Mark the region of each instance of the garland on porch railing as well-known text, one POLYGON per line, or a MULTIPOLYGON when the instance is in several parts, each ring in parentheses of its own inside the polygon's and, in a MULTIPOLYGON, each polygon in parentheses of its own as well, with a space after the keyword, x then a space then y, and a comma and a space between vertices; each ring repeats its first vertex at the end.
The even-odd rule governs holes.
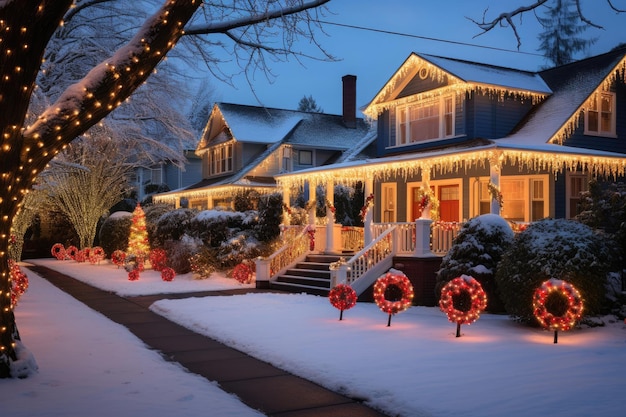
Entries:
POLYGON ((327 199, 325 201, 326 208, 330 210, 333 214, 334 215, 336 211, 336 207, 327 199))

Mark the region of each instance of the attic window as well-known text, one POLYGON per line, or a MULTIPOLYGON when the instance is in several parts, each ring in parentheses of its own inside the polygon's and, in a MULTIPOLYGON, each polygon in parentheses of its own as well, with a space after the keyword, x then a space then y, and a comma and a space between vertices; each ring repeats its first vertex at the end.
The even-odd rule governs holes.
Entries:
POLYGON ((232 143, 227 144, 218 146, 212 149, 208 153, 209 175, 216 175, 233 171, 233 147, 232 143))
POLYGON ((585 115, 585 134, 595 136, 605 136, 616 137, 616 120, 615 115, 616 113, 615 94, 608 92, 601 92, 595 94, 588 100, 585 115))
POLYGON ((400 146, 435 139, 441 139, 454 136, 454 112, 455 108, 453 95, 448 95, 424 100, 398 108, 396 124, 396 135, 395 146, 400 146))

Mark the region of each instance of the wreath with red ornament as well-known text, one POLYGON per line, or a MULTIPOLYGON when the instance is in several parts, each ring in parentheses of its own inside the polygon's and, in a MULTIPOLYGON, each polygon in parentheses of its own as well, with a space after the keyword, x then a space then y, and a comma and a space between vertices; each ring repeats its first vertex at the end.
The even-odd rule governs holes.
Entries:
POLYGON ((362 221, 363 222, 365 222, 365 218, 369 210, 374 204, 374 195, 372 192, 365 200, 364 204, 361 209, 359 214, 362 221))
POLYGON ((174 278, 176 274, 174 270, 170 267, 164 267, 160 270, 161 274, 161 277, 163 281, 169 282, 173 281, 174 278))
POLYGON ((391 271, 378 278, 374 285, 373 294, 374 292, 374 299, 377 305, 383 312, 388 313, 388 321, 387 326, 390 326, 392 315, 404 311, 410 307, 414 296, 413 287, 409 279, 402 273, 398 271, 391 271))
POLYGON ((540 287, 536 289, 533 298, 533 312, 540 325, 545 328, 554 331, 554 343, 558 343, 558 330, 567 331, 574 327, 581 318, 583 314, 584 305, 582 297, 576 288, 570 283, 563 280, 551 279, 542 283, 540 287))
POLYGON ((348 310, 355 306, 357 301, 357 295, 354 289, 350 286, 346 284, 339 284, 331 289, 329 293, 329 300, 332 306, 340 310, 340 315, 339 320, 342 321, 343 311, 348 310))
POLYGON ((56 258, 58 260, 65 260, 67 256, 66 250, 63 244, 59 243, 57 243, 52 246, 51 252, 52 256, 56 258))
POLYGON ((247 263, 243 262, 235 266, 232 273, 233 278, 239 282, 243 284, 248 284, 252 282, 253 274, 253 270, 247 263))
POLYGON ((456 337, 460 337, 460 326, 463 324, 470 324, 476 321, 487 306, 487 296, 479 281, 470 276, 464 275, 450 280, 442 289, 439 304, 440 308, 447 316, 449 321, 457 324, 457 328, 456 337))

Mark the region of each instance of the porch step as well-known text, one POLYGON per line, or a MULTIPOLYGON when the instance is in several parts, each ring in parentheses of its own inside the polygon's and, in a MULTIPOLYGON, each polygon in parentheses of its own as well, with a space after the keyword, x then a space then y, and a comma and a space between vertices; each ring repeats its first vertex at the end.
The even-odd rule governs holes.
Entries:
POLYGON ((270 281, 270 288, 283 291, 297 293, 306 293, 315 295, 328 296, 330 289, 331 281, 330 264, 339 260, 342 255, 309 254, 304 261, 297 263, 294 267, 289 269, 283 274, 277 276, 275 280, 270 281))

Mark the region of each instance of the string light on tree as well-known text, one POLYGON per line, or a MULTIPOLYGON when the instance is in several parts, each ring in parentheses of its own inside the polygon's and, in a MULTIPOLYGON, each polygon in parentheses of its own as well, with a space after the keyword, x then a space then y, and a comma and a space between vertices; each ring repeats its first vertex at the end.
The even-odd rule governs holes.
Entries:
POLYGON ((146 257, 150 252, 147 229, 144 211, 138 203, 132 214, 132 220, 129 237, 128 247, 126 251, 127 255, 133 255, 137 257, 146 257))

